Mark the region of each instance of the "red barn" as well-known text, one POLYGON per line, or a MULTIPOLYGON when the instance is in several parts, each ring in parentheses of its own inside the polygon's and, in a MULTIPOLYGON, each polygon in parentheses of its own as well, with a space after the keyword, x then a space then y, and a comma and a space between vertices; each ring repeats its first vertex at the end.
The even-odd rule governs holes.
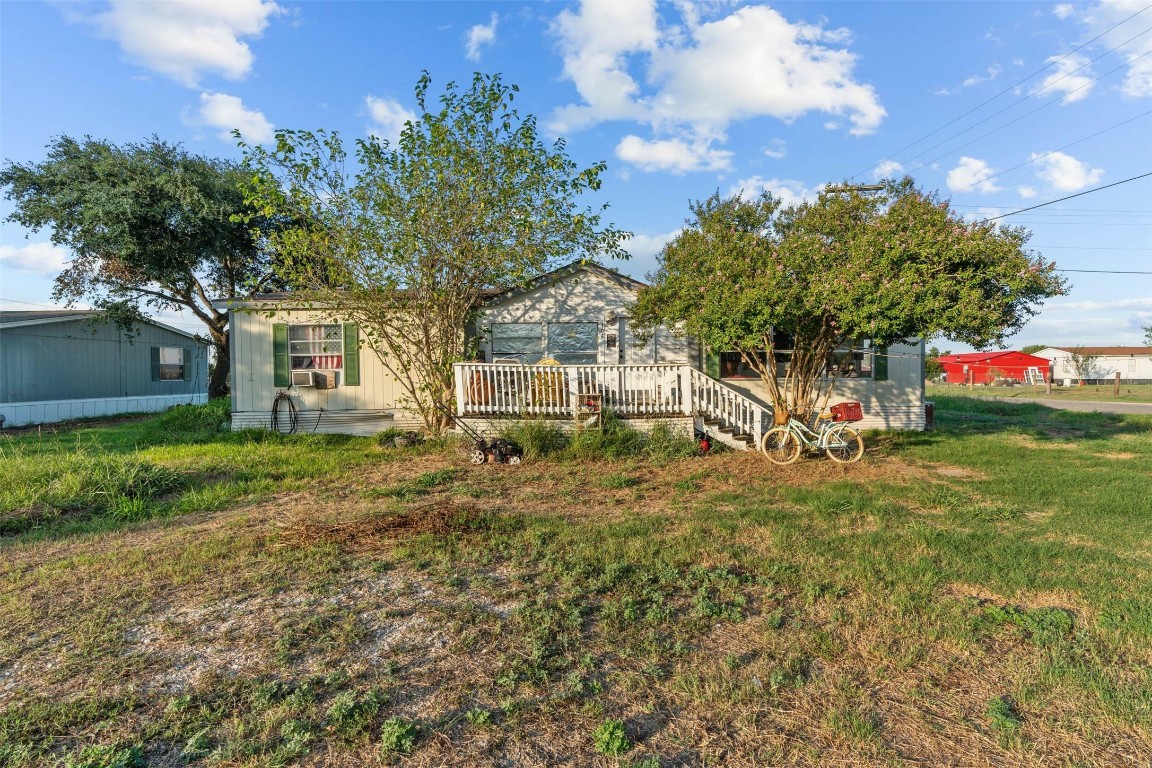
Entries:
POLYGON ((1048 359, 1016 351, 994 351, 947 355, 936 358, 944 370, 946 382, 957 384, 988 384, 998 379, 1010 379, 1019 382, 1026 382, 1028 368, 1036 368, 1046 380, 1049 375, 1049 367, 1050 363, 1048 359))

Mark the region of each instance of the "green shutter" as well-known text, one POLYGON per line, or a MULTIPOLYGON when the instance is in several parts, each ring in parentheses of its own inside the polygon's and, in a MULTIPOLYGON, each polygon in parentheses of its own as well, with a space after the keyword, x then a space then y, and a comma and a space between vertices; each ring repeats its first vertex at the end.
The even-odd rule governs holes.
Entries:
POLYGON ((273 361, 274 387, 288 387, 290 383, 289 350, 288 339, 288 324, 277 323, 272 325, 273 335, 273 361))
POLYGON ((191 381, 195 358, 194 349, 190 348, 183 348, 183 381, 191 381))
POLYGON ((343 326, 344 358, 344 386, 360 386, 360 357, 358 325, 346 322, 343 326))
POLYGON ((710 377, 716 379, 720 379, 720 357, 719 353, 710 350, 706 350, 704 358, 704 372, 710 377))
POLYGON ((151 381, 161 381, 160 362, 160 349, 157 345, 150 348, 151 356, 151 381))
POLYGON ((878 347, 874 349, 873 362, 873 379, 876 381, 888 381, 888 347, 878 347))

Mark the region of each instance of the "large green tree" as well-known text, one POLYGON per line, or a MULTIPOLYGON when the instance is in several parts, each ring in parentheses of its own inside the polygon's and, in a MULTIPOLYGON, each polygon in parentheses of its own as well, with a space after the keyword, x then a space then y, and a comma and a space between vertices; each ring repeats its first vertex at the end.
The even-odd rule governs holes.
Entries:
POLYGON ((430 431, 445 426, 437 407, 452 403, 454 362, 466 358, 464 330, 487 292, 512 286, 569 260, 625 256, 619 244, 627 234, 600 222, 605 205, 594 209, 580 203, 585 194, 599 189, 604 162, 581 169, 567 156, 563 139, 547 147, 538 137, 535 118, 520 115, 512 105, 518 89, 497 77, 477 74, 467 88, 448 83, 437 103, 429 101, 431 80, 425 72, 414 91, 420 114, 407 123, 395 145, 377 136, 355 141, 353 169, 340 137, 336 133, 281 130, 272 149, 242 145, 252 171, 247 188, 250 202, 264 215, 288 217, 299 223, 269 238, 286 278, 298 286, 300 300, 322 306, 336 316, 357 323, 382 364, 395 375, 430 431))
POLYGON ((825 403, 840 369, 835 350, 861 346, 867 339, 875 349, 915 338, 942 336, 979 348, 1000 343, 1024 324, 1042 300, 1066 290, 1053 265, 1025 248, 1028 234, 1024 229, 962 218, 934 194, 925 193, 908 179, 886 183, 878 194, 826 190, 814 200, 785 207, 768 193, 752 200, 715 195, 691 206, 692 216, 684 230, 662 251, 653 284, 640 292, 633 315, 649 328, 659 322, 696 337, 713 350, 736 350, 765 383, 778 418, 790 411, 805 417, 825 403), (787 359, 786 376, 778 379, 776 359, 787 359), (793 351, 778 355, 782 343, 793 351))
POLYGON ((87 137, 80 141, 63 135, 50 142, 46 160, 34 163, 6 163, 0 173, 0 184, 16 207, 7 219, 33 230, 50 229, 52 241, 69 249, 73 258, 55 280, 53 298, 69 306, 84 299, 127 326, 150 310, 187 310, 203 323, 217 357, 208 391, 212 397, 226 395, 229 369, 229 337, 226 314, 209 303, 212 295, 231 295, 263 285, 272 275, 254 234, 256 219, 246 224, 233 220, 246 212, 238 164, 196 155, 156 138, 121 146, 87 137))

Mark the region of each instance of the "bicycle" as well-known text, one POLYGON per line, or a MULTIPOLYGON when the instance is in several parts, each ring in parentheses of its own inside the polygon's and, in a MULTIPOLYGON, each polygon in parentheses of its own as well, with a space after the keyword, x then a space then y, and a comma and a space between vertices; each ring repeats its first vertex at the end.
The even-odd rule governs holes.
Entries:
POLYGON ((858 461, 864 454, 864 441, 857 430, 849 426, 850 421, 860 420, 859 403, 839 404, 846 407, 834 406, 830 415, 818 414, 812 426, 789 415, 787 424, 769 429, 761 439, 760 449, 767 459, 778 465, 786 465, 796 461, 804 448, 817 451, 824 450, 828 457, 837 463, 852 463, 858 461))

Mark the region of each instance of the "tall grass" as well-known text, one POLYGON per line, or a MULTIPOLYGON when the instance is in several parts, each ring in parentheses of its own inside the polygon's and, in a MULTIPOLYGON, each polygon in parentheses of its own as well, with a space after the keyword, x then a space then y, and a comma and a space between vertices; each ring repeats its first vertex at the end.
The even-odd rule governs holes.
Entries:
POLYGON ((579 429, 571 433, 564 432, 554 422, 543 420, 526 420, 509 425, 501 431, 500 436, 522 446, 528 459, 551 458, 580 461, 598 459, 645 458, 663 460, 692 456, 698 453, 697 444, 691 436, 678 433, 667 423, 659 422, 647 433, 637 430, 610 412, 605 412, 601 429, 579 429))

